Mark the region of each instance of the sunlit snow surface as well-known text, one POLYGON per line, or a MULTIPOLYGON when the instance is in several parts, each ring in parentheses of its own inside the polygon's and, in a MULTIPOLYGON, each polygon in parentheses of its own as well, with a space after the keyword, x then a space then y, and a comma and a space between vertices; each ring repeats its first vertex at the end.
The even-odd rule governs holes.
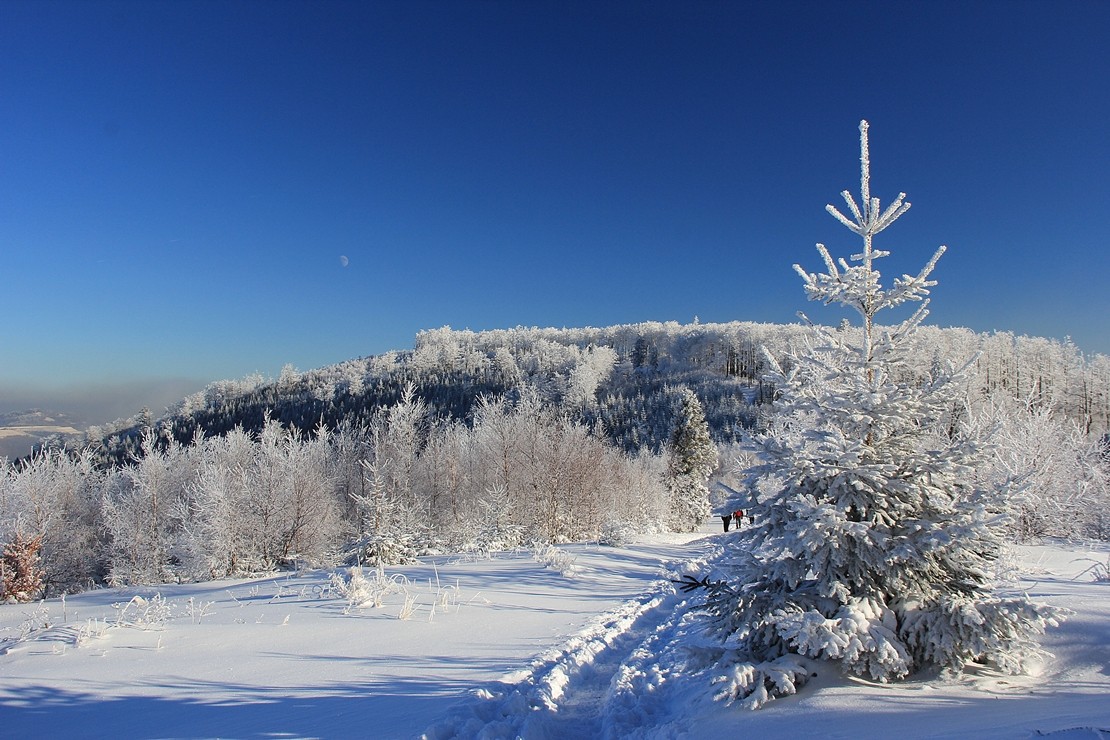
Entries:
POLYGON ((40 604, 0 606, 0 736, 21 738, 312 737, 330 738, 567 737, 718 738, 723 737, 1030 738, 1073 740, 1110 737, 1110 585, 1078 573, 1094 562, 1106 563, 1108 549, 1060 545, 1017 548, 1017 586, 1041 599, 1073 609, 1076 615, 1049 634, 1044 645, 1057 656, 1035 678, 968 673, 955 682, 913 681, 884 686, 841 677, 823 666, 800 694, 751 713, 711 701, 707 674, 683 670, 687 648, 697 644, 700 622, 684 611, 687 595, 675 592, 668 578, 697 566, 733 538, 716 532, 719 522, 694 535, 659 535, 628 547, 566 546, 575 567, 567 576, 524 551, 477 559, 442 556, 385 571, 399 586, 377 606, 351 607, 324 572, 158 588, 98 591, 40 604))

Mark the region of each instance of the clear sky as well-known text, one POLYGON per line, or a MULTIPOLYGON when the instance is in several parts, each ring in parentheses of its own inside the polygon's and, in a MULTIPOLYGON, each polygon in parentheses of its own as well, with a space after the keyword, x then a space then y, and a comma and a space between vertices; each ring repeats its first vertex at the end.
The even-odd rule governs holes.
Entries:
POLYGON ((801 309, 820 321, 830 315, 807 304, 793 262, 819 269, 816 241, 845 256, 857 248, 856 238, 823 211, 845 187, 858 192, 858 121, 871 120, 872 191, 887 203, 904 190, 914 208, 876 242, 894 253, 882 266, 888 276, 918 269, 940 243, 950 247, 937 269, 931 324, 1073 339, 1084 352, 1110 353, 1110 183, 1110 3, 1104 2, 343 2, 66 2, 2 0, 0 24, 0 405, 83 392, 134 394, 172 380, 174 389, 258 372, 275 377, 286 362, 302 370, 411 345, 420 328, 605 325, 649 320, 790 322, 801 309))

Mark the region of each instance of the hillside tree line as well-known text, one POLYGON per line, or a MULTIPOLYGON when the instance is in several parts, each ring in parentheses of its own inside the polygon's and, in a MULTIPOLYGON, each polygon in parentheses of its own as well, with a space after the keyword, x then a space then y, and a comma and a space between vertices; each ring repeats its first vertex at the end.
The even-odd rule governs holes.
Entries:
MULTIPOLYGON (((128 583, 240 574, 297 563, 332 563, 351 557, 395 559, 435 550, 509 547, 536 539, 559 541, 617 536, 622 530, 668 526, 668 458, 688 390, 695 393, 714 444, 722 450, 717 477, 733 481, 743 504, 757 501, 761 493, 735 482, 750 461, 738 442, 770 425, 776 389, 768 362, 789 373, 793 356, 805 343, 802 325, 646 323, 596 329, 515 329, 480 332, 440 329, 421 332, 411 352, 393 352, 302 373, 287 367, 275 381, 256 376, 211 384, 156 419, 150 414, 88 430, 84 438, 51 444, 27 459, 6 464, 0 479, 0 564, 15 594, 39 562, 44 593, 56 593, 98 583, 128 583)), ((996 449, 976 474, 1009 491, 1009 530, 1013 537, 1109 537, 1105 436, 1110 415, 1110 359, 1083 355, 1071 342, 921 326, 905 343, 898 382, 929 384, 951 358, 976 358, 961 378, 962 392, 945 419, 945 433, 976 427, 992 436, 996 449)), ((850 343, 858 329, 843 325, 828 331, 850 343)))

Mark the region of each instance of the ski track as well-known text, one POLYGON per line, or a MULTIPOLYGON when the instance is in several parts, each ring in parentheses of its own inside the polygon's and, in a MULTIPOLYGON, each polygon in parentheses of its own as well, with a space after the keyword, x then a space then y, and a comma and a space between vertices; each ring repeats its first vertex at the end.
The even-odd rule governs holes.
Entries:
POLYGON ((459 706, 445 721, 429 729, 424 736, 430 740, 445 740, 449 738, 525 738, 538 740, 573 737, 600 738, 610 736, 614 685, 626 663, 667 618, 674 597, 661 587, 630 601, 598 618, 559 648, 542 655, 528 669, 509 676, 505 681, 473 691, 473 699, 459 706))
MULTIPOLYGON (((664 647, 685 613, 684 602, 669 581, 658 581, 645 593, 594 619, 560 647, 540 655, 529 668, 510 674, 507 678, 475 690, 420 736, 425 740, 471 739, 486 740, 521 738, 528 740, 553 740, 565 738, 622 738, 640 734, 646 721, 665 723, 668 718, 658 715, 658 691, 667 673, 656 651, 664 647)), ((683 569, 699 559, 666 564, 666 569, 683 569)), ((652 736, 667 737, 666 729, 656 725, 652 736)))

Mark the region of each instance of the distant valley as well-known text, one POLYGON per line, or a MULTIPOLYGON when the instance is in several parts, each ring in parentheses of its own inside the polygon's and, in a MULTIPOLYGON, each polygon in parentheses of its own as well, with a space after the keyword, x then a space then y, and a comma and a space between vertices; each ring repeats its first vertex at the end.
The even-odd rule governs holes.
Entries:
POLYGON ((77 434, 87 426, 84 421, 66 413, 33 409, 10 412, 0 412, 0 457, 12 460, 28 455, 36 445, 53 436, 77 434))

